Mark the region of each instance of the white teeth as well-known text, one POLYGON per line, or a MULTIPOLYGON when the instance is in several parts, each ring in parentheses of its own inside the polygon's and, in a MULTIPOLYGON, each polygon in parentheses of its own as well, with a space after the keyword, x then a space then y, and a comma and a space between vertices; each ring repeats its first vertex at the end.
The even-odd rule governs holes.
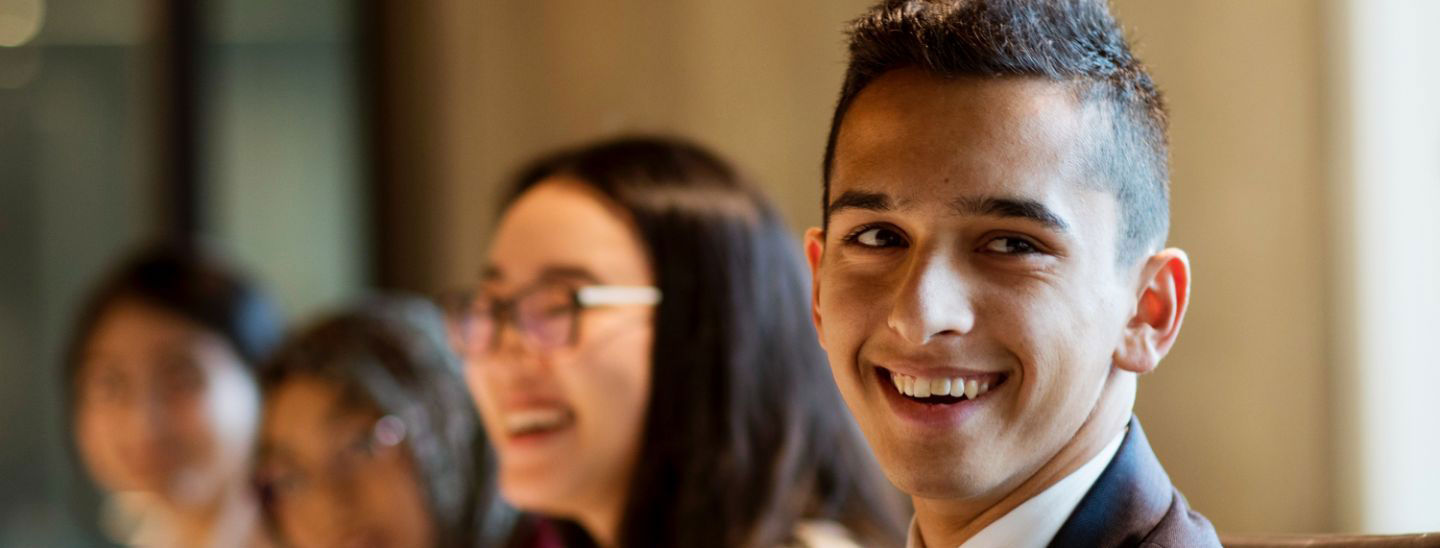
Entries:
POLYGON ((950 391, 951 383, 950 379, 935 379, 930 382, 932 395, 946 395, 950 391))
POLYGON ((972 400, 988 392, 990 388, 990 383, 961 377, 951 378, 920 378, 891 372, 892 381, 898 393, 915 398, 924 398, 936 396, 964 397, 972 400))
POLYGON ((568 411, 561 409, 530 409, 510 412, 505 415, 505 426, 510 433, 524 433, 553 428, 561 425, 570 419, 570 415, 568 411))

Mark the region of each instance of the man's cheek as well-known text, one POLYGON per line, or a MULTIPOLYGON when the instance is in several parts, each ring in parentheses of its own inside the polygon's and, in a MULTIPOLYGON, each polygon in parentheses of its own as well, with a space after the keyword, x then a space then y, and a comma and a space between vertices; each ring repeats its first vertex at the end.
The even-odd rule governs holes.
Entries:
POLYGON ((843 321, 854 323, 865 323, 875 316, 883 317, 888 310, 889 302, 892 295, 886 280, 873 277, 838 276, 825 281, 821 291, 822 313, 827 324, 843 321))
POLYGON ((831 357, 831 361, 843 360, 847 361, 851 359, 856 348, 864 337, 864 318, 865 310, 856 306, 855 299, 845 296, 833 294, 822 299, 821 312, 824 329, 823 339, 826 351, 831 357))
POLYGON ((852 310, 847 308, 850 304, 847 299, 830 292, 822 292, 818 307, 823 325, 820 338, 837 383, 842 388, 846 387, 853 377, 855 352, 863 337, 852 310))

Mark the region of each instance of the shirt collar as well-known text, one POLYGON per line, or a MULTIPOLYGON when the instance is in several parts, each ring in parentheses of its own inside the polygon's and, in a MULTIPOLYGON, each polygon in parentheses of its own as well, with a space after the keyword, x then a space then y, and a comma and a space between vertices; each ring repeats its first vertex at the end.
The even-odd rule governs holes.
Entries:
MULTIPOLYGON (((1129 428, 1123 430, 1098 453, 1078 469, 1038 494, 1025 501, 966 541, 958 548, 983 548, 996 547, 1041 548, 1046 547, 1113 459, 1129 428)), ((916 522, 912 517, 906 548, 927 548, 923 542, 916 522)))

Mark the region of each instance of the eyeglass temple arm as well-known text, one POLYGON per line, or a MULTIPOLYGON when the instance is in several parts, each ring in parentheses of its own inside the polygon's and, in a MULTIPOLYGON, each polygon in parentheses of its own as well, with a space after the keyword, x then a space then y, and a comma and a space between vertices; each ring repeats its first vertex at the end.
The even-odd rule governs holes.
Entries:
POLYGON ((633 286, 597 285, 579 288, 576 293, 576 300, 583 306, 612 305, 657 305, 661 300, 661 293, 658 288, 651 286, 633 286))

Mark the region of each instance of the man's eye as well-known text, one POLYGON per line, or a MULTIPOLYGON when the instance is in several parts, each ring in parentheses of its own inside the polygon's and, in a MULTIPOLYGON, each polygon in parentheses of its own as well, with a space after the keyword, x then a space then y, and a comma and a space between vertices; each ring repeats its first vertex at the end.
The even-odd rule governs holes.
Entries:
POLYGON ((1031 242, 1022 238, 1014 237, 999 237, 991 240, 985 244, 984 249, 990 252, 1011 255, 1019 255, 1036 253, 1040 250, 1031 242))
POLYGON ((906 243, 901 235, 895 231, 884 227, 863 228, 847 237, 845 241, 856 243, 862 246, 875 248, 894 247, 904 247, 906 243))

